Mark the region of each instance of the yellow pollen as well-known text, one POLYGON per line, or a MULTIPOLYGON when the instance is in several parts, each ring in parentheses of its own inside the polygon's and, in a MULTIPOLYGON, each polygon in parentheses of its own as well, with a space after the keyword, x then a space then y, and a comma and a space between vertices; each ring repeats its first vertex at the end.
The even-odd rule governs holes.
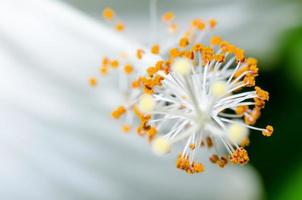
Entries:
POLYGON ((236 48, 238 49, 235 49, 235 53, 234 51, 235 56, 238 61, 242 62, 246 59, 245 58, 244 50, 240 49, 236 48))
POLYGON ((189 146, 191 150, 194 150, 195 148, 195 144, 191 143, 189 146))
POLYGON ((140 86, 140 81, 138 80, 134 80, 132 83, 132 88, 139 88, 140 86))
POLYGON ((181 38, 179 42, 179 46, 182 48, 184 48, 189 45, 189 39, 186 37, 182 37, 184 38, 181 38))
POLYGON ((147 70, 147 72, 150 77, 154 75, 157 71, 155 67, 149 67, 147 70))
POLYGON ((216 36, 212 36, 210 40, 210 44, 213 45, 221 45, 219 44, 223 41, 222 40, 220 37, 216 36))
POLYGON ((120 22, 116 24, 115 29, 119 32, 120 32, 124 31, 125 27, 125 25, 121 22, 120 22))
POLYGON ((164 13, 162 17, 162 21, 166 23, 171 22, 175 17, 174 13, 172 12, 167 12, 165 13, 164 13))
POLYGON ((180 51, 176 48, 172 48, 169 53, 172 58, 178 57, 180 55, 180 51))
POLYGON ((155 137, 157 133, 157 129, 153 127, 151 127, 147 132, 148 137, 149 141, 152 141, 154 137, 155 137))
POLYGON ((126 110, 124 106, 120 106, 111 113, 113 114, 111 114, 114 119, 119 119, 126 111, 126 110))
POLYGON ((210 28, 212 28, 212 29, 216 27, 217 23, 218 22, 214 19, 210 19, 209 22, 210 28))
POLYGON ((111 67, 114 68, 118 68, 119 64, 120 63, 116 60, 112 60, 111 63, 111 67))
POLYGON ((219 54, 214 56, 215 61, 220 62, 218 63, 223 63, 225 60, 225 56, 223 54, 219 54))
POLYGON ((234 151, 230 157, 231 162, 233 162, 235 164, 239 164, 243 165, 247 163, 249 161, 249 157, 247 152, 244 148, 240 147, 241 148, 238 148, 234 151))
POLYGON ((106 75, 108 72, 108 68, 106 66, 102 66, 101 65, 100 70, 101 75, 106 75))
POLYGON ((267 91, 263 90, 259 87, 256 86, 255 88, 257 96, 261 99, 264 100, 268 101, 269 99, 269 93, 267 91))
POLYGON ((192 21, 192 26, 198 29, 198 30, 202 30, 201 31, 205 29, 206 25, 205 24, 202 20, 198 19, 196 19, 192 21))
POLYGON ((176 32, 178 28, 177 24, 173 23, 174 24, 169 25, 169 32, 171 33, 175 33, 176 32))
POLYGON ((91 77, 90 79, 89 77, 89 84, 91 87, 95 87, 97 84, 97 79, 95 77, 91 77))
POLYGON ((128 124, 124 124, 122 127, 122 131, 126 133, 130 132, 131 128, 132 127, 128 124))
POLYGON ((103 18, 106 20, 111 21, 115 15, 115 13, 113 9, 108 7, 109 8, 105 8, 103 11, 103 18))
POLYGON ((213 154, 209 159, 212 163, 216 163, 219 159, 219 157, 215 154, 213 154))
POLYGON ((151 49, 151 53, 156 55, 159 54, 160 50, 160 46, 157 44, 156 44, 152 46, 151 49))
POLYGON ((243 78, 243 83, 246 84, 246 87, 251 87, 255 86, 255 77, 250 75, 246 75, 248 76, 245 76, 244 80, 243 78))
POLYGON ((262 133, 263 135, 269 137, 271 136, 274 130, 272 126, 270 125, 268 125, 268 127, 267 125, 265 129, 262 133))
POLYGON ((257 65, 257 61, 258 63, 257 59, 253 58, 248 58, 247 60, 247 64, 250 65, 257 65))
POLYGON ((142 59, 143 53, 144 55, 144 50, 140 49, 138 49, 136 53, 136 55, 139 60, 142 59))
POLYGON ((107 66, 110 62, 110 61, 107 57, 103 57, 102 61, 102 65, 105 66, 107 66))
POLYGON ((225 166, 228 162, 228 160, 224 157, 220 157, 217 161, 216 163, 219 167, 224 168, 225 166))
POLYGON ((132 65, 127 64, 127 65, 124 66, 124 72, 127 74, 131 74, 132 73, 134 69, 133 69, 132 65))
POLYGON ((241 115, 242 115, 248 110, 248 106, 238 106, 235 110, 236 114, 241 115))

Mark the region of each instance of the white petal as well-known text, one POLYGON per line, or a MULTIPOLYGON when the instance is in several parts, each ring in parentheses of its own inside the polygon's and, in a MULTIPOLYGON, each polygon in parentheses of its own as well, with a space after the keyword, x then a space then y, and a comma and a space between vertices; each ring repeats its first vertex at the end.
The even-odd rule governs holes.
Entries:
POLYGON ((160 159, 152 154, 151 149, 144 140, 134 135, 123 135, 109 116, 110 105, 117 102, 112 93, 113 87, 107 82, 101 82, 100 91, 91 90, 87 84, 87 77, 95 73, 102 53, 118 51, 121 47, 127 51, 127 40, 123 39, 116 43, 104 40, 108 32, 101 25, 86 17, 82 13, 56 1, 36 0, 8 0, 2 2, 0 9, 0 127, 0 155, 1 159, 0 172, 0 199, 185 199, 198 199, 202 197, 208 199, 257 199, 261 193, 260 182, 255 171, 251 167, 219 169, 215 166, 208 165, 207 172, 197 176, 189 176, 180 172, 174 168, 174 157, 160 159))

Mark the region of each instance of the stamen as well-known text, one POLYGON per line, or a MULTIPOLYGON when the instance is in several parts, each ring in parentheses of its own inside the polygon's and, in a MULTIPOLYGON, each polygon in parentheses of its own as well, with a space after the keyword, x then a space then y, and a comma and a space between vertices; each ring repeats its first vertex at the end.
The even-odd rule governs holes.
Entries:
POLYGON ((89 84, 91 87, 95 87, 97 84, 97 79, 95 77, 91 77, 90 79, 89 77, 89 84))
POLYGON ((124 72, 127 74, 131 74, 133 71, 134 70, 132 65, 131 65, 128 64, 124 66, 124 72))
POLYGON ((156 44, 152 46, 151 49, 151 53, 157 55, 158 55, 160 50, 160 46, 157 44, 156 44))
POLYGON ((168 23, 172 21, 175 17, 173 12, 167 12, 163 14, 162 19, 163 22, 168 23))
POLYGON ((112 8, 108 8, 110 7, 106 8, 103 10, 103 16, 105 20, 107 20, 111 21, 115 15, 115 13, 112 8))
POLYGON ((270 137, 272 135, 273 131, 274 130, 272 126, 268 125, 269 126, 266 126, 265 130, 262 131, 262 134, 265 136, 270 137))
POLYGON ((125 25, 121 22, 120 22, 116 24, 115 29, 119 32, 120 32, 124 31, 125 27, 125 25))

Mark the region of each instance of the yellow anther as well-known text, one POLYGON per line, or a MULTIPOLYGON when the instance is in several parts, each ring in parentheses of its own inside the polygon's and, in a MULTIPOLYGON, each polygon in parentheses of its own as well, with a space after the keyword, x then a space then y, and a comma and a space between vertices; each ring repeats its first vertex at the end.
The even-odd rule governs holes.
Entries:
POLYGON ((132 83, 132 88, 139 88, 141 85, 139 80, 134 80, 132 83))
POLYGON ((215 61, 219 62, 220 63, 226 62, 225 61, 225 56, 223 54, 219 54, 214 56, 215 61))
POLYGON ((206 137, 206 141, 208 148, 211 148, 213 145, 213 139, 212 141, 211 137, 206 137))
POLYGON ((163 66, 164 62, 162 61, 157 61, 155 65, 156 70, 158 71, 163 69, 163 66))
POLYGON ((174 33, 176 32, 178 28, 177 24, 173 23, 174 24, 170 24, 169 27, 169 32, 174 33))
POLYGON ((131 128, 132 127, 128 124, 124 124, 122 127, 122 131, 126 133, 130 132, 131 128))
POLYGON ((250 65, 249 70, 251 75, 254 76, 258 76, 258 72, 259 70, 257 66, 255 65, 250 65))
POLYGON ((220 157, 217 161, 217 165, 222 168, 226 167, 225 166, 228 162, 228 160, 224 157, 220 157))
POLYGON ((271 125, 267 125, 265 129, 265 130, 262 131, 262 134, 265 136, 270 137, 272 134, 274 130, 272 126, 271 125))
POLYGON ((261 99, 265 101, 268 101, 269 99, 269 93, 266 91, 261 89, 260 87, 256 86, 255 89, 257 96, 261 99))
POLYGON ((195 144, 191 143, 189 146, 190 149, 193 150, 195 149, 195 144))
POLYGON ((128 64, 124 66, 124 72, 127 74, 131 74, 132 73, 134 69, 133 69, 132 65, 128 64))
POLYGON ((111 63, 111 67, 114 68, 118 68, 119 64, 118 60, 112 60, 111 63))
POLYGON ((107 66, 110 62, 110 61, 107 57, 103 57, 102 61, 102 65, 105 66, 107 66))
POLYGON ((230 44, 226 41, 221 41, 219 45, 220 45, 220 49, 221 48, 223 52, 231 52, 232 49, 230 44))
POLYGON ((219 159, 219 157, 215 154, 213 154, 209 159, 212 163, 216 163, 219 159))
POLYGON ((233 162, 235 164, 241 164, 241 165, 245 164, 249 161, 249 157, 247 152, 244 148, 240 147, 241 148, 238 148, 234 151, 230 157, 231 162, 233 162))
POLYGON ((186 172, 190 174, 203 172, 205 169, 203 164, 201 163, 192 162, 191 164, 187 156, 179 155, 176 161, 176 166, 177 168, 185 171, 186 172))
POLYGON ((151 53, 156 55, 159 54, 160 50, 160 46, 157 44, 156 44, 152 46, 151 49, 151 53))
POLYGON ((165 79, 161 76, 160 75, 156 75, 153 80, 155 86, 156 85, 161 85, 162 83, 160 82, 163 82, 161 81, 165 79))
POLYGON ((253 58, 247 58, 247 60, 246 61, 248 65, 257 65, 257 61, 258 63, 257 59, 253 58))
MULTIPOLYGON (((236 51, 234 53, 237 60, 238 61, 242 62, 246 59, 245 58, 244 50, 238 48, 234 50, 236 51)), ((232 51, 231 49, 230 51, 232 51)))
POLYGON ((203 45, 201 43, 197 43, 192 47, 192 51, 201 51, 203 49, 203 45))
POLYGON ((157 71, 158 70, 154 67, 149 67, 147 70, 147 72, 150 77, 154 75, 157 71))
POLYGON ((250 75, 249 75, 245 76, 245 78, 243 79, 243 83, 246 84, 246 87, 251 87, 255 86, 256 81, 255 83, 255 77, 250 75))
POLYGON ((206 47, 202 49, 202 57, 204 64, 206 64, 211 61, 212 61, 212 60, 214 57, 214 50, 212 48, 206 47))
POLYGON ((120 106, 114 110, 111 114, 114 119, 117 119, 121 117, 126 111, 125 107, 124 106, 120 106))
POLYGON ((172 48, 169 52, 171 58, 174 58, 179 56, 180 55, 180 51, 176 48, 172 48))
POLYGON ((248 107, 248 106, 238 106, 235 110, 236 114, 241 115, 243 115, 246 111, 247 113, 248 107))
POLYGON ((162 17, 162 21, 166 23, 171 22, 175 17, 174 13, 169 11, 169 12, 164 13, 162 17))
POLYGON ((101 75, 106 75, 108 72, 108 67, 106 66, 102 66, 101 65, 100 70, 101 75))
POLYGON ((181 38, 179 42, 179 46, 182 48, 184 48, 189 45, 189 39, 186 37, 182 37, 184 38, 181 38))
POLYGON ((192 167, 193 167, 195 173, 199 173, 204 171, 205 169, 204 165, 201 163, 193 163, 192 167))
POLYGON ((111 20, 112 20, 115 15, 115 13, 113 9, 108 7, 109 8, 105 8, 103 11, 103 18, 110 21, 111 20))
POLYGON ((125 27, 125 25, 121 22, 120 22, 116 24, 115 29, 119 32, 120 32, 124 31, 125 27))
POLYGON ((136 55, 138 59, 142 59, 144 52, 145 54, 144 50, 140 49, 138 49, 136 53, 136 55))
POLYGON ((91 87, 95 87, 97 84, 97 79, 94 77, 90 77, 89 80, 89 84, 91 87))
POLYGON ((264 100, 260 98, 254 98, 255 106, 259 108, 264 108, 265 104, 265 100, 264 100))
POLYGON ((204 22, 200 19, 196 19, 192 21, 192 26, 200 30, 204 30, 206 26, 204 22))
POLYGON ((210 29, 211 27, 212 29, 216 27, 217 23, 218 22, 214 19, 210 19, 209 22, 210 29))
POLYGON ((157 133, 157 129, 153 127, 151 127, 147 132, 148 137, 149 141, 152 141, 154 137, 155 137, 157 133))
POLYGON ((148 95, 152 95, 154 91, 153 90, 153 89, 145 86, 144 89, 144 94, 148 95))
POLYGON ((216 36, 212 36, 210 40, 210 44, 213 45, 221 45, 219 44, 223 41, 222 40, 220 37, 216 36))

